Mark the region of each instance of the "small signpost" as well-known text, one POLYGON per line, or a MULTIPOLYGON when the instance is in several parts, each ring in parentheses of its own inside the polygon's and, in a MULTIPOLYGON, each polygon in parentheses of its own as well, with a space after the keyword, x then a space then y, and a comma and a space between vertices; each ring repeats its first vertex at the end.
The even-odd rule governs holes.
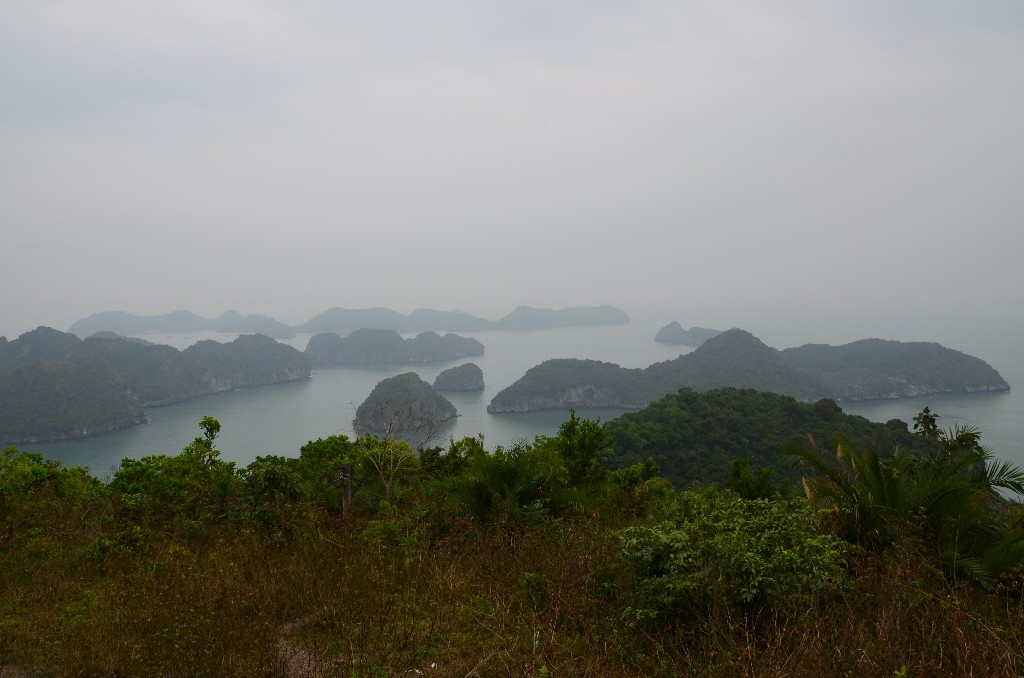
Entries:
POLYGON ((338 478, 343 490, 342 508, 343 512, 343 517, 347 517, 352 497, 352 487, 353 467, 351 463, 345 463, 341 465, 338 478))

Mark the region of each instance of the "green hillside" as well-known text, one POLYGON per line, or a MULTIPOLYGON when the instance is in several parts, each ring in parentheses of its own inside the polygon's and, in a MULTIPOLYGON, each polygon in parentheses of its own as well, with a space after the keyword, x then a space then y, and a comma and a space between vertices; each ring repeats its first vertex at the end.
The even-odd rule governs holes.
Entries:
POLYGON ((802 470, 783 459, 787 448, 795 444, 807 444, 809 435, 823 445, 830 446, 840 439, 851 445, 870 447, 888 455, 898 446, 908 450, 919 448, 921 441, 909 432, 906 423, 897 420, 884 424, 871 422, 863 417, 845 414, 833 401, 823 400, 816 403, 802 403, 788 396, 735 388, 722 388, 702 392, 686 389, 658 399, 639 412, 629 413, 609 422, 608 427, 616 440, 611 464, 615 467, 633 465, 651 456, 665 477, 679 487, 695 482, 726 483, 733 460, 746 457, 753 463, 773 470, 778 479, 798 480, 802 470))

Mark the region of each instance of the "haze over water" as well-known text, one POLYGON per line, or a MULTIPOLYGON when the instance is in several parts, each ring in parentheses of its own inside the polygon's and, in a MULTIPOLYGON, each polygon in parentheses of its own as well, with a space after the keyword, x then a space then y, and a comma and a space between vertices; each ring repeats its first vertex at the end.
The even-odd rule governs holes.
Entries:
POLYGON ((722 328, 737 325, 782 348, 764 329, 788 325, 799 342, 869 337, 948 341, 948 329, 989 332, 1023 308, 1024 194, 1024 3, 1015 0, 810 2, 745 0, 726 2, 468 2, 441 0, 392 3, 252 0, 244 2, 87 0, 43 2, 13 0, 0 5, 0 334, 12 338, 41 324, 61 329, 94 311, 117 310, 146 315, 186 308, 209 318, 229 308, 298 323, 331 306, 454 309, 494 319, 523 303, 546 308, 610 303, 631 312, 680 309, 679 322, 722 328), (877 327, 913 329, 897 337, 877 327))

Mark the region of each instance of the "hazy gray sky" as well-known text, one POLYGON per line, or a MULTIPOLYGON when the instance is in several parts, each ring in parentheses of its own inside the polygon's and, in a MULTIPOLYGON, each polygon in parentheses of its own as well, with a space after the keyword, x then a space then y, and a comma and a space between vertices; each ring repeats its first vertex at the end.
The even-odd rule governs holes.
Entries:
POLYGON ((1022 315, 1024 299, 1024 2, 791 1, 435 1, 7 0, 0 5, 0 333, 11 337, 41 324, 61 328, 102 309, 157 314, 184 307, 208 316, 230 308, 298 323, 331 306, 457 309, 497 318, 520 303, 550 307, 612 303, 636 314, 646 308, 687 324, 743 325, 745 318, 834 308, 865 317, 873 313, 938 318, 968 313, 1022 315))

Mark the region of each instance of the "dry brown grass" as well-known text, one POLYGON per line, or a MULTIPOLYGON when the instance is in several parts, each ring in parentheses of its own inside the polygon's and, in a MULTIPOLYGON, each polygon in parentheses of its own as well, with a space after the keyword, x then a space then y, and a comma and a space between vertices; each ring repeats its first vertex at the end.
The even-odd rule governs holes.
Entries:
POLYGON ((818 598, 805 608, 776 613, 719 609, 683 623, 630 624, 620 615, 636 583, 616 561, 617 545, 607 527, 593 517, 533 530, 510 524, 477 525, 452 516, 447 534, 400 548, 364 538, 368 517, 341 520, 326 514, 291 531, 292 539, 254 527, 210 526, 205 535, 189 539, 174 531, 151 531, 138 543, 111 512, 56 509, 57 498, 40 498, 38 519, 20 524, 0 551, 0 667, 7 675, 130 676, 541 676, 1019 676, 1024 668, 1021 594, 999 595, 945 579, 919 544, 909 543, 884 555, 860 553, 851 564, 852 588, 818 598), (100 559, 94 546, 101 537, 114 544, 100 559))

